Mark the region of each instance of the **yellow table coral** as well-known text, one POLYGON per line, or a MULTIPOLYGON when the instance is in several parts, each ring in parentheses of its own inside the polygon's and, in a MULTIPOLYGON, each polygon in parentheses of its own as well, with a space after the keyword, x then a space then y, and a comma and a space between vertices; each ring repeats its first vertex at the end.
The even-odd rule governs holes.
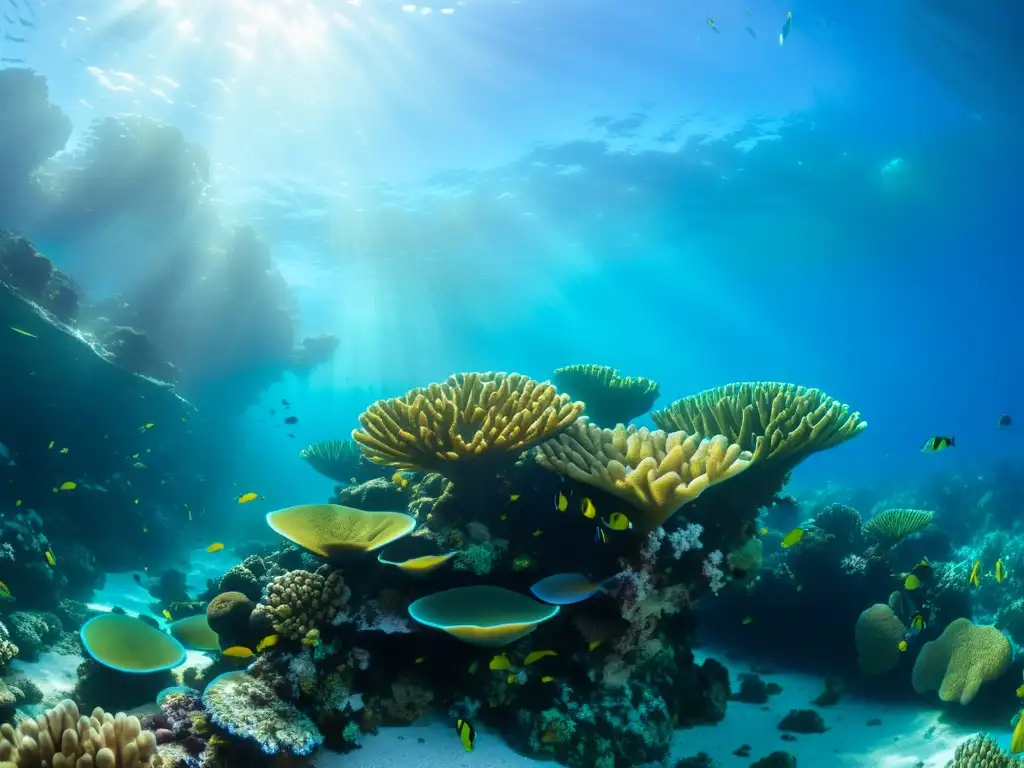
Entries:
POLYGON ((402 397, 376 401, 360 417, 361 428, 351 434, 370 461, 389 466, 446 473, 471 460, 508 458, 514 460, 519 454, 541 441, 553 436, 574 422, 583 411, 583 402, 573 402, 549 383, 540 383, 519 374, 489 373, 451 375, 446 382, 412 390, 402 397))
POLYGON ((868 426, 858 413, 817 389, 779 382, 749 382, 731 384, 704 391, 676 401, 664 409, 653 412, 651 416, 657 427, 666 430, 683 430, 705 436, 720 434, 752 453, 754 461, 785 458, 795 464, 814 452, 832 447, 856 435, 868 426))
POLYGON ((974 698, 983 683, 998 678, 1010 664, 1012 652, 1009 640, 994 626, 976 625, 966 618, 958 618, 949 624, 937 639, 924 644, 916 660, 912 674, 912 684, 916 692, 921 693, 937 690, 942 701, 958 701, 965 705, 974 698))
POLYGON ((614 429, 603 429, 591 424, 576 423, 555 439, 542 443, 538 448, 536 459, 541 466, 587 484, 600 488, 625 500, 643 512, 639 527, 652 530, 663 524, 680 507, 696 498, 708 487, 738 474, 750 465, 751 455, 720 434, 707 439, 681 431, 669 433, 619 425, 614 429))
POLYGON ((327 558, 345 554, 374 551, 411 533, 417 524, 415 518, 400 512, 380 511, 366 511, 340 505, 324 504, 307 504, 282 509, 267 514, 266 521, 270 528, 280 535, 312 553, 327 558))

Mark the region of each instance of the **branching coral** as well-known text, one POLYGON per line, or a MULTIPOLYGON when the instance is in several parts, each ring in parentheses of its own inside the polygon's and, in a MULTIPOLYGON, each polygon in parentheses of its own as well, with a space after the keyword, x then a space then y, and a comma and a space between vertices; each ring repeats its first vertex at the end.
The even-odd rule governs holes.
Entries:
POLYGON ((575 422, 583 410, 583 402, 573 402, 549 383, 540 383, 519 374, 489 373, 451 375, 445 383, 411 390, 402 397, 377 401, 360 416, 361 428, 351 434, 367 457, 376 463, 401 468, 435 471, 446 474, 471 462, 511 460, 540 441, 551 437, 575 422))
POLYGON ((1010 664, 1012 652, 1008 639, 994 626, 977 626, 965 618, 959 618, 948 625, 939 638, 924 644, 915 663, 912 676, 913 688, 919 693, 937 690, 942 701, 957 701, 966 705, 974 698, 983 683, 998 678, 1010 664))
POLYGON ((256 607, 256 612, 267 615, 273 624, 275 632, 292 640, 304 640, 313 632, 336 618, 348 600, 348 590, 341 577, 341 571, 331 571, 324 575, 326 569, 322 568, 314 573, 300 570, 292 571, 273 579, 267 590, 266 602, 256 607))
POLYGON ((722 434, 731 442, 752 453, 754 462, 765 460, 784 460, 793 466, 812 453, 832 447, 856 435, 867 426, 858 413, 816 389, 786 383, 770 382, 748 382, 727 385, 704 391, 676 401, 664 409, 651 413, 654 423, 663 430, 680 430, 705 436, 722 434))
POLYGON ((625 424, 649 411, 659 395, 658 383, 643 377, 622 377, 615 368, 597 365, 573 365, 556 369, 552 378, 558 388, 585 403, 587 416, 594 424, 612 426, 620 423, 625 424))
POLYGON ((863 529, 864 533, 875 537, 888 546, 893 546, 901 540, 914 533, 926 527, 932 521, 934 513, 930 511, 913 509, 889 509, 880 513, 865 523, 863 529))
POLYGON ((720 434, 707 439, 681 432, 650 431, 644 428, 618 426, 613 429, 603 429, 593 425, 576 423, 556 438, 540 445, 535 458, 541 466, 579 481, 602 489, 627 501, 643 512, 641 526, 652 531, 670 518, 681 506, 695 499, 708 487, 738 474, 750 465, 750 454, 720 434))
POLYGON ((368 462, 362 453, 358 444, 351 440, 328 440, 311 444, 301 451, 299 455, 305 461, 316 471, 326 477, 340 483, 361 482, 381 476, 381 470, 368 462))
POLYGON ((120 713, 113 716, 99 708, 94 709, 91 717, 79 716, 78 706, 72 700, 65 700, 36 718, 21 721, 16 729, 7 723, 0 726, 0 766, 16 766, 20 768, 35 768, 40 765, 55 768, 155 768, 165 764, 156 752, 156 740, 152 731, 143 731, 138 718, 120 713))

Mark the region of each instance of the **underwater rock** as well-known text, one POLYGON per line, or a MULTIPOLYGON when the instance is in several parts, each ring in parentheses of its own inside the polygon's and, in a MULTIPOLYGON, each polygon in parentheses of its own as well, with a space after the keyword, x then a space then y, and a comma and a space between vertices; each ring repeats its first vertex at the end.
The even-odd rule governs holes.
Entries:
POLYGON ((757 674, 739 674, 740 690, 731 696, 731 700, 745 703, 756 704, 762 704, 767 703, 769 696, 765 682, 757 674))
POLYGON ((718 768, 719 764, 715 761, 705 752, 701 752, 694 756, 683 758, 676 762, 674 768, 718 768))
POLYGON ((793 709, 778 723, 779 730, 788 731, 796 733, 807 734, 823 733, 828 730, 821 715, 812 710, 793 709))
POLYGON ((797 762, 795 757, 783 751, 776 751, 761 759, 756 761, 752 764, 751 768, 796 768, 797 762))
POLYGON ((824 680, 824 690, 814 699, 812 703, 818 706, 830 706, 836 704, 840 699, 845 687, 843 680, 839 678, 829 677, 824 680))
POLYGON ((235 645, 246 645, 252 637, 251 620, 256 604, 246 595, 240 592, 225 592, 215 597, 207 607, 206 615, 209 626, 219 636, 222 648, 228 648, 235 645))
POLYGON ((54 614, 46 613, 15 612, 7 616, 7 626, 9 630, 11 639, 20 650, 18 657, 26 661, 37 661, 41 653, 60 640, 63 630, 60 620, 54 614))
POLYGON ((745 758, 750 756, 752 749, 750 745, 744 744, 735 750, 731 753, 736 756, 745 758))

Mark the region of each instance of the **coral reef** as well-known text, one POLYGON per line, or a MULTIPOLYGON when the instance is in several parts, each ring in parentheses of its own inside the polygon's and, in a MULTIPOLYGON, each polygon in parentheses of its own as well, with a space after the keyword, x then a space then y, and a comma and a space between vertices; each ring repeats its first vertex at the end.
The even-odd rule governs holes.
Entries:
POLYGON ((314 573, 299 570, 286 573, 273 579, 267 590, 266 602, 257 606, 255 611, 268 617, 276 633, 293 640, 307 641, 314 633, 318 635, 321 628, 335 619, 344 609, 349 592, 339 572, 326 567, 314 573))
POLYGON ((957 701, 965 705, 973 700, 983 683, 996 679, 1005 672, 1012 658, 1012 649, 1006 637, 993 626, 976 626, 969 619, 961 618, 949 624, 937 639, 924 644, 914 664, 912 683, 915 691, 922 693, 937 690, 942 701, 957 701))
POLYGON ((926 510, 908 509, 888 509, 876 515, 865 523, 863 529, 865 534, 876 538, 886 546, 891 547, 912 534, 923 529, 931 523, 934 513, 926 510))
POLYGON ((299 455, 305 461, 318 473, 339 483, 355 484, 381 477, 382 469, 368 460, 363 454, 358 444, 352 440, 329 440, 311 444, 302 450, 299 455))

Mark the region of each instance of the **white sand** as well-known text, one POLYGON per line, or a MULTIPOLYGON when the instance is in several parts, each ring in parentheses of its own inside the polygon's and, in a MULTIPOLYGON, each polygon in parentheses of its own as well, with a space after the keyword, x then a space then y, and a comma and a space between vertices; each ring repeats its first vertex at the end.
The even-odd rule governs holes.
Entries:
POLYGON ((8 665, 9 672, 13 675, 25 675, 32 679, 39 687, 43 693, 44 697, 49 698, 69 692, 77 682, 77 669, 84 659, 80 656, 59 654, 51 652, 41 653, 39 660, 34 662, 28 662, 16 659, 8 665))

